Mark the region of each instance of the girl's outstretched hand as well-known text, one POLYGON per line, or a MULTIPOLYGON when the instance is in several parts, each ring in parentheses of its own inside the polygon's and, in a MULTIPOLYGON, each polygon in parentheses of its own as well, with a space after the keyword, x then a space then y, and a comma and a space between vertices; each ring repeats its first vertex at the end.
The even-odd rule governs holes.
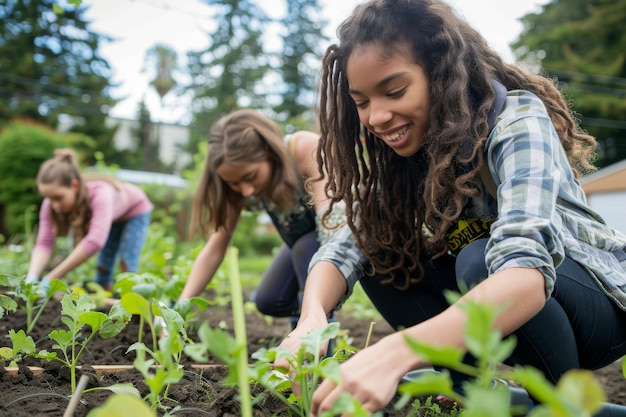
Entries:
POLYGON ((400 366, 396 363, 398 358, 393 349, 393 343, 389 343, 385 339, 358 352, 340 366, 341 384, 337 385, 330 380, 323 381, 313 395, 311 412, 315 416, 331 409, 333 404, 342 392, 346 392, 361 403, 369 411, 373 413, 384 407, 393 399, 399 382, 405 373, 404 366, 400 366))
MULTIPOLYGON (((279 347, 287 349, 295 355, 299 350, 302 344, 301 342, 301 338, 307 335, 312 329, 325 327, 329 324, 325 318, 307 318, 299 320, 297 327, 280 343, 279 347)), ((289 370, 289 362, 285 359, 278 359, 273 365, 275 369, 283 369, 287 371, 289 370)), ((323 347, 324 351, 320 352, 321 355, 325 354, 326 345, 323 347)))

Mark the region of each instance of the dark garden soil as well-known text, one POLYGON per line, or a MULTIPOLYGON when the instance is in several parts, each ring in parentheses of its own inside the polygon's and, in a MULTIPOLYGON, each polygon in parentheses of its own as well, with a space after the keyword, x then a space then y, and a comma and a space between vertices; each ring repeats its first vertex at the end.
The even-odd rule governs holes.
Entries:
MULTIPOLYGON (((29 360, 26 364, 45 368, 41 374, 32 374, 27 367, 22 367, 16 376, 8 375, 0 362, 0 417, 62 417, 67 409, 70 390, 68 369, 40 361, 29 360)), ((171 407, 178 405, 182 408, 174 415, 183 417, 192 416, 233 417, 241 415, 237 391, 221 384, 227 372, 220 366, 204 369, 196 369, 189 358, 185 358, 185 376, 181 382, 171 387, 165 404, 171 407)), ((120 335, 111 339, 94 338, 84 354, 79 373, 90 376, 87 388, 106 386, 122 382, 132 382, 143 396, 149 392, 140 374, 134 370, 125 370, 113 373, 95 373, 93 365, 132 365, 134 353, 126 354, 127 348, 137 340, 139 322, 132 321, 120 335)), ((262 347, 274 347, 288 333, 289 327, 287 319, 275 319, 267 321, 259 315, 247 314, 246 321, 250 354, 262 347)), ((597 378, 604 388, 610 402, 626 405, 626 381, 621 372, 620 364, 616 364, 596 372, 597 378)), ((51 350, 47 335, 53 329, 63 328, 60 319, 60 302, 50 302, 32 334, 38 348, 51 350)), ((339 313, 338 318, 349 343, 358 348, 365 346, 370 323, 339 313)), ((83 394, 74 414, 75 417, 86 416, 91 409, 102 404, 111 394, 107 389, 83 394)), ((0 346, 10 346, 7 336, 9 330, 24 328, 25 322, 23 313, 17 312, 8 314, 0 319, 0 346)), ((269 396, 254 406, 254 417, 291 415, 283 404, 269 396)), ((203 313, 201 319, 208 322, 213 327, 218 326, 232 330, 232 318, 229 309, 213 307, 203 313)), ((385 322, 376 322, 370 343, 375 342, 392 331, 385 322)), ((395 410, 389 405, 384 411, 385 416, 405 416, 408 410, 395 410)))

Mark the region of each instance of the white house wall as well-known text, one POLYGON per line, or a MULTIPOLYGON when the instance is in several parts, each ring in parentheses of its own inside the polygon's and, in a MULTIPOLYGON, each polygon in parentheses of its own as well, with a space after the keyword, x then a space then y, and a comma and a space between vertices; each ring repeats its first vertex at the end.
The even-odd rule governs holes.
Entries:
POLYGON ((624 214, 626 211, 626 191, 620 191, 618 192, 595 193, 588 195, 588 200, 590 207, 603 217, 607 224, 623 233, 626 233, 626 217, 624 214))
MULTIPOLYGON (((158 124, 154 123, 152 131, 152 140, 156 138, 158 128, 159 152, 159 159, 164 163, 169 165, 172 164, 178 169, 188 164, 191 160, 191 156, 181 149, 188 143, 190 135, 189 128, 186 126, 170 124, 158 124)), ((108 128, 116 124, 119 126, 113 139, 115 147, 120 150, 127 149, 136 149, 137 144, 137 140, 135 132, 139 129, 139 122, 135 120, 112 118, 107 118, 105 123, 108 128)))

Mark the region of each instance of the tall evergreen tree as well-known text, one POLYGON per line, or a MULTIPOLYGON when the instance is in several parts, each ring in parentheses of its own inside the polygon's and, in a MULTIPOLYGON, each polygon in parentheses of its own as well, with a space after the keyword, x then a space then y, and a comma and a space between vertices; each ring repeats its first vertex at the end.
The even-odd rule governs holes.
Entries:
POLYGON ((268 60, 263 48, 263 34, 269 20, 265 13, 252 0, 203 0, 207 4, 215 7, 214 19, 216 23, 215 31, 210 34, 210 44, 204 51, 188 53, 188 70, 191 77, 190 89, 193 93, 192 106, 193 117, 192 122, 192 136, 188 150, 195 154, 198 141, 206 139, 208 131, 215 120, 237 107, 241 106, 260 108, 265 106, 265 93, 261 82, 269 67, 268 60))
POLYGON ((69 7, 59 13, 54 12, 60 8, 56 0, 1 0, 0 5, 0 92, 0 125, 16 117, 29 118, 53 127, 58 126, 60 116, 66 115, 65 120, 72 120, 71 131, 86 134, 95 140, 97 150, 102 151, 108 161, 112 162, 121 157, 114 149, 112 143, 113 129, 107 128, 104 122, 108 109, 116 103, 109 93, 112 71, 107 61, 99 55, 98 46, 103 38, 89 30, 88 23, 83 16, 86 7, 69 7))
POLYGON ((294 117, 313 113, 314 95, 316 84, 316 78, 320 65, 322 52, 320 48, 330 39, 321 32, 328 22, 321 16, 322 6, 319 0, 286 0, 287 12, 282 22, 285 31, 282 37, 283 45, 281 72, 285 90, 282 94, 282 103, 274 108, 281 120, 286 120, 294 117))
POLYGON ((539 64, 547 74, 558 78, 566 96, 571 102, 573 110, 580 114, 581 127, 597 138, 600 144, 597 165, 601 167, 626 158, 626 80, 626 32, 624 26, 626 15, 626 0, 553 0, 544 6, 543 12, 529 14, 521 18, 524 28, 517 41, 512 45, 518 59, 539 64))

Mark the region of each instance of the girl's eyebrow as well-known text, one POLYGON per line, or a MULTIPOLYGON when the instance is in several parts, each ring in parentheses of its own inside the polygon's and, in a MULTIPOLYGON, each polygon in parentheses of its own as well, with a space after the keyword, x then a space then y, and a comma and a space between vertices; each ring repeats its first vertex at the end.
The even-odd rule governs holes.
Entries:
MULTIPOLYGON (((378 82, 375 86, 375 88, 379 88, 392 81, 408 73, 406 72, 408 71, 401 71, 399 72, 393 73, 387 76, 378 82)), ((358 90, 350 88, 349 90, 349 94, 360 94, 362 93, 358 90)))

